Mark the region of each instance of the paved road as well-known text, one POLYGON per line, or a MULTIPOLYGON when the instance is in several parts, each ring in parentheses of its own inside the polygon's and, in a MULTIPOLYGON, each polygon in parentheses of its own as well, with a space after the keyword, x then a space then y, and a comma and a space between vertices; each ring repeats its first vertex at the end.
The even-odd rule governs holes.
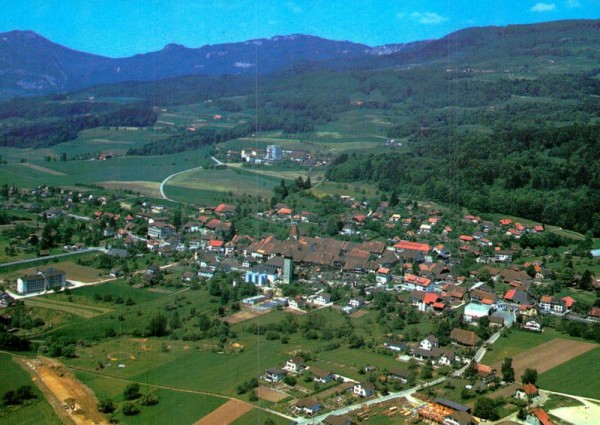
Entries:
POLYGON ((77 251, 59 254, 50 255, 42 257, 35 258, 3 263, 0 264, 0 268, 7 267, 11 266, 38 262, 43 261, 51 260, 51 259, 64 257, 92 252, 106 252, 105 248, 95 247, 90 247, 77 251))
POLYGON ((164 187, 167 182, 172 178, 178 175, 202 169, 204 167, 201 166, 182 171, 172 174, 163 180, 160 185, 160 193, 162 198, 173 202, 178 202, 171 199, 166 196, 164 192, 164 187))

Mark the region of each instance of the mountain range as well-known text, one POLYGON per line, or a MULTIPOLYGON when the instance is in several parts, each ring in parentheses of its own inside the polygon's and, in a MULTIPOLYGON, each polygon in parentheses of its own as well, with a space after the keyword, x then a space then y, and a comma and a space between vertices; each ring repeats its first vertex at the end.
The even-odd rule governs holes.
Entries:
POLYGON ((122 58, 110 58, 73 50, 55 43, 31 31, 13 31, 0 33, 0 98, 64 92, 101 84, 128 81, 152 81, 187 75, 202 74, 210 76, 230 74, 239 75, 264 75, 297 68, 329 67, 335 69, 367 68, 371 69, 404 66, 442 64, 504 66, 519 58, 522 66, 534 66, 540 63, 552 63, 566 59, 571 60, 574 55, 590 67, 600 60, 600 20, 572 20, 537 24, 496 27, 469 28, 452 33, 438 40, 429 40, 373 47, 348 41, 334 41, 308 35, 291 35, 191 48, 176 44, 169 44, 159 51, 122 58))

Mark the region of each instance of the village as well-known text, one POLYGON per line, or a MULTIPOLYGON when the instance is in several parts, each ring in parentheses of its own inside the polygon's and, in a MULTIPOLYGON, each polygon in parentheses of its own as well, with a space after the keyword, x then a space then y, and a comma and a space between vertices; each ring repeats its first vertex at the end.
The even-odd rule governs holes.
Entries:
MULTIPOLYGON (((313 364, 300 353, 283 364, 273 364, 249 386, 240 384, 239 395, 249 391, 270 402, 287 401, 279 407, 281 414, 322 420, 328 424, 346 424, 366 416, 364 400, 387 407, 378 411, 447 424, 471 424, 482 418, 498 419, 498 409, 460 403, 475 396, 500 391, 513 398, 511 410, 530 423, 548 424, 547 413, 534 402, 539 393, 534 380, 517 385, 521 378, 509 363, 506 369, 481 361, 499 337, 517 331, 543 334, 548 326, 597 340, 600 304, 581 302, 581 295, 599 288, 600 281, 588 273, 565 275, 569 259, 538 255, 548 248, 533 245, 549 235, 542 224, 525 225, 507 217, 489 221, 470 214, 450 214, 412 202, 401 204, 395 199, 374 203, 344 195, 327 201, 340 207, 334 227, 337 235, 317 236, 312 228, 325 226, 332 219, 307 210, 296 210, 284 202, 274 202, 270 209, 244 213, 254 220, 265 223, 265 230, 275 226, 279 233, 239 231, 240 207, 232 204, 179 209, 143 202, 130 206, 114 195, 96 195, 42 186, 34 191, 11 188, 5 209, 31 211, 37 215, 38 231, 19 222, 13 225, 24 234, 20 245, 11 245, 9 249, 26 251, 33 240, 39 248, 40 259, 97 248, 94 262, 102 262, 104 281, 126 279, 138 286, 154 286, 179 278, 179 287, 207 286, 214 276, 236 275, 231 284, 254 287, 225 320, 235 324, 279 310, 302 316, 321 310, 334 311, 352 321, 372 311, 379 311, 380 318, 386 319, 386 312, 401 312, 383 339, 369 342, 360 337, 348 344, 361 348, 367 344, 391 358, 399 367, 364 364, 359 371, 364 380, 349 377, 332 365, 329 370, 313 364), (462 398, 451 400, 430 389, 452 378, 463 384, 462 398), (434 333, 422 334, 409 325, 425 320, 439 321, 434 333), (554 260, 567 265, 561 272, 546 265, 554 260), (184 265, 175 276, 167 269, 174 264, 184 265), (71 229, 68 239, 60 239, 64 226, 71 229)), ((82 284, 51 264, 3 283, 2 307, 8 307, 20 298, 76 288, 82 284)), ((519 363, 518 374, 533 368, 525 368, 519 363)))

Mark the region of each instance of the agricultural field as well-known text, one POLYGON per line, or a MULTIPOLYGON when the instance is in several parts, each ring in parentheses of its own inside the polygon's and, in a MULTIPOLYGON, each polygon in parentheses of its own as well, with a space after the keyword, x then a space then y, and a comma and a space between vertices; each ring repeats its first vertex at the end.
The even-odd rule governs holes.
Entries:
POLYGON ((564 335, 552 329, 547 328, 541 333, 533 333, 515 329, 510 332, 507 337, 500 337, 486 353, 482 360, 483 364, 490 365, 502 362, 505 357, 509 357, 513 358, 517 355, 559 337, 564 338, 564 335))
MULTIPOLYGON (((512 363, 515 373, 515 378, 518 379, 526 368, 532 368, 537 370, 539 374, 552 369, 578 356, 598 347, 598 344, 587 342, 583 342, 561 338, 556 338, 514 356, 512 363)), ((501 370, 501 361, 491 365, 497 370, 501 370)), ((582 381, 587 381, 587 379, 582 379, 582 381)))
POLYGON ((165 192, 168 197, 174 199, 182 199, 188 202, 203 202, 204 198, 203 194, 207 192, 219 192, 223 194, 232 194, 238 196, 249 194, 255 196, 270 197, 272 194, 272 188, 281 182, 281 177, 277 177, 262 175, 241 169, 232 169, 228 167, 227 168, 209 169, 205 170, 203 169, 181 174, 174 177, 165 185, 165 192))
POLYGON ((250 425, 263 424, 267 419, 271 419, 276 425, 287 425, 291 422, 289 420, 276 415, 270 414, 258 409, 254 409, 249 412, 238 418, 231 425, 250 425))
POLYGON ((560 365, 539 375, 538 384, 541 388, 554 391, 598 399, 600 392, 600 368, 597 367, 600 361, 600 345, 596 348, 579 355, 560 365))
MULTIPOLYGON (((98 269, 93 268, 80 265, 73 261, 65 261, 51 262, 43 268, 52 267, 56 269, 66 271, 67 280, 71 280, 86 283, 92 283, 101 280, 102 271, 98 269)), ((30 274, 35 274, 40 267, 39 266, 22 269, 17 272, 11 272, 6 274, 4 277, 10 280, 15 280, 20 276, 30 274)))
POLYGON ((24 405, 12 407, 0 407, 0 424, 36 425, 42 423, 52 425, 58 425, 62 423, 56 415, 49 403, 45 400, 28 373, 19 366, 19 364, 13 361, 10 355, 4 353, 0 353, 0 370, 2 370, 2 379, 0 379, 0 394, 3 396, 8 390, 15 390, 19 387, 25 385, 30 385, 38 397, 24 405))

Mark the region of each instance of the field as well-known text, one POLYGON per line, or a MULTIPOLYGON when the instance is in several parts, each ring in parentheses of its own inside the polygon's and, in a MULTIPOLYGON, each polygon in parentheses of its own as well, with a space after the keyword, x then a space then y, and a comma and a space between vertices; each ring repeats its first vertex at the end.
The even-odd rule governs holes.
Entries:
POLYGON ((165 185, 165 192, 168 197, 172 199, 184 199, 188 202, 202 202, 204 198, 204 193, 208 191, 215 192, 220 192, 223 194, 231 193, 239 196, 247 194, 258 195, 264 197, 270 197, 272 194, 272 188, 281 182, 281 178, 256 174, 249 171, 227 167, 219 169, 202 169, 176 176, 165 185))
MULTIPOLYGON (((72 280, 87 283, 92 283, 101 279, 101 272, 100 270, 80 265, 72 261, 61 261, 57 262, 50 262, 46 267, 52 267, 56 269, 65 271, 67 276, 67 280, 72 280)), ((22 269, 17 272, 7 273, 6 277, 10 279, 15 279, 19 276, 29 274, 35 274, 39 268, 39 266, 34 267, 30 267, 26 269, 22 269)))
POLYGON ((194 425, 218 425, 231 423, 248 412, 253 409, 253 405, 237 400, 229 400, 229 401, 201 419, 194 425))
POLYGON ((84 318, 89 319, 111 311, 111 308, 88 306, 67 302, 49 299, 43 297, 27 298, 25 301, 26 306, 60 311, 84 318))
POLYGON ((6 424, 33 425, 43 423, 53 425, 58 425, 62 422, 57 418, 48 402, 43 399, 41 394, 32 381, 30 375, 17 364, 8 354, 0 353, 0 370, 2 370, 2 379, 0 379, 0 394, 4 395, 7 390, 15 390, 19 387, 25 385, 31 385, 38 396, 36 400, 29 404, 10 409, 0 408, 0 423, 6 424))
POLYGON ((235 421, 230 424, 235 425, 253 425, 264 424, 267 419, 271 419, 275 425, 287 425, 291 422, 288 419, 275 415, 268 413, 258 409, 254 409, 249 412, 235 420, 235 421))
POLYGON ((597 366, 600 362, 600 347, 596 346, 596 348, 577 356, 553 369, 539 375, 538 383, 541 388, 580 396, 600 399, 600 368, 597 366))
MULTIPOLYGON (((519 379, 526 367, 535 369, 541 374, 558 366, 580 355, 598 347, 597 344, 582 342, 560 338, 556 338, 552 340, 520 353, 514 356, 512 364, 515 371, 515 378, 519 379)), ((501 370, 501 361, 491 365, 497 370, 501 370)))
POLYGON ((289 397, 283 393, 264 386, 259 386, 257 389, 257 394, 259 398, 272 402, 277 402, 289 397))
POLYGON ((546 328, 543 333, 537 333, 527 332, 516 329, 511 331, 507 337, 501 337, 493 344, 492 348, 487 350, 485 355, 482 360, 482 363, 489 365, 502 361, 505 357, 509 357, 513 358, 520 353, 538 346, 559 337, 564 336, 553 329, 546 328))

